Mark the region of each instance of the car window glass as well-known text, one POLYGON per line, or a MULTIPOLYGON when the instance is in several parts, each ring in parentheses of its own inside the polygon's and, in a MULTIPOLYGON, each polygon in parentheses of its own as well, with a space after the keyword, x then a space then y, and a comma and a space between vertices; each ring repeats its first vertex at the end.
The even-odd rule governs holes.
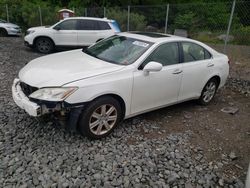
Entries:
POLYGON ((78 30, 99 30, 99 26, 97 21, 93 20, 78 20, 78 30))
POLYGON ((189 42, 183 42, 182 44, 183 50, 183 54, 184 62, 189 62, 202 60, 211 58, 211 54, 206 50, 202 47, 196 44, 189 42))
POLYGON ((59 29, 61 30, 75 30, 76 28, 76 20, 66 20, 62 22, 55 27, 61 28, 59 29))
POLYGON ((179 57, 178 48, 178 44, 176 43, 166 43, 156 48, 149 56, 144 62, 142 66, 144 67, 148 62, 153 61, 160 63, 164 66, 169 65, 175 64, 179 63, 179 57))
POLYGON ((98 21, 100 31, 101 30, 107 30, 111 29, 108 23, 103 21, 98 21))
POLYGON ((205 54, 205 59, 210 59, 211 58, 211 54, 206 50, 204 48, 205 54))
POLYGON ((152 44, 153 43, 123 36, 119 36, 115 35, 109 38, 105 39, 104 39, 94 45, 87 48, 84 52, 92 56, 105 61, 116 64, 126 65, 130 64, 134 62, 144 53, 149 49, 152 44))

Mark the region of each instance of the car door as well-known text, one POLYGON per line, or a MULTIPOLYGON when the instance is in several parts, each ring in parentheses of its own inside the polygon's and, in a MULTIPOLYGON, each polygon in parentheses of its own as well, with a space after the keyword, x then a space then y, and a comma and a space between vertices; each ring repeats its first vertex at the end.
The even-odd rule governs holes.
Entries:
POLYGON ((183 64, 182 68, 183 72, 183 78, 180 90, 179 99, 180 101, 188 99, 195 98, 199 97, 204 86, 207 80, 212 73, 214 67, 213 60, 211 55, 206 49, 199 45, 195 43, 189 42, 181 42, 182 51, 183 57, 183 64))
POLYGON ((170 43, 166 43, 161 45, 154 50, 134 73, 134 79, 132 97, 131 112, 134 114, 138 113, 169 104, 175 103, 177 100, 180 87, 181 83, 182 73, 182 64, 180 64, 179 50, 179 46, 175 41, 170 43), (163 66, 162 70, 158 72, 151 72, 147 75, 144 74, 143 69, 144 66, 151 61, 160 62, 163 66))
POLYGON ((77 20, 75 19, 69 19, 64 21, 63 21, 58 24, 53 28, 54 30, 54 41, 56 45, 69 46, 77 46, 77 33, 76 26, 77 20))
POLYGON ((82 19, 80 20, 78 20, 77 29, 77 36, 78 46, 88 46, 94 44, 99 38, 99 34, 100 32, 98 22, 94 20, 82 19))

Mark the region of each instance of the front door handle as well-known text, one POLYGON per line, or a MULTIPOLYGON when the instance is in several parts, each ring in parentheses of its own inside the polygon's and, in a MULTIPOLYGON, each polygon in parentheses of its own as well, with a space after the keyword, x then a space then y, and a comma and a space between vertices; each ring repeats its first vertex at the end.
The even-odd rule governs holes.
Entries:
POLYGON ((183 71, 179 69, 175 69, 177 70, 174 70, 172 74, 179 74, 183 72, 183 71))
POLYGON ((210 63, 206 66, 209 67, 213 67, 215 65, 212 63, 210 63))

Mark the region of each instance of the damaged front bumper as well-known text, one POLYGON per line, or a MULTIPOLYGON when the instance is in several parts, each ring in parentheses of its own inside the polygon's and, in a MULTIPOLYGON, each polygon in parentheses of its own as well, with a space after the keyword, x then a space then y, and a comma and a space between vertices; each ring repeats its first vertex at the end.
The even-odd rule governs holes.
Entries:
POLYGON ((34 116, 35 117, 40 116, 42 115, 41 106, 29 100, 29 99, 23 92, 20 85, 20 81, 19 79, 15 79, 12 86, 12 96, 14 101, 20 108, 25 110, 30 116, 34 116))
POLYGON ((56 102, 47 101, 32 99, 25 95, 20 85, 20 81, 19 79, 15 79, 12 86, 12 93, 13 99, 17 105, 18 106, 22 109, 26 111, 30 116, 37 117, 47 114, 54 114, 63 116, 67 116, 67 122, 65 123, 69 124, 72 129, 75 129, 79 116, 81 113, 83 108, 86 104, 87 103, 75 104, 70 104, 64 101, 56 102))

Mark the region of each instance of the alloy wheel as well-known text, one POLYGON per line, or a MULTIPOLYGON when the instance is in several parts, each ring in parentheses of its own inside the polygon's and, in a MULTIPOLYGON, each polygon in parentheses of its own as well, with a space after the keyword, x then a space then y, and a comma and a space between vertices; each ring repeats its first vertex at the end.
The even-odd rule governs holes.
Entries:
POLYGON ((89 124, 90 130, 93 134, 97 135, 101 135, 105 134, 111 130, 116 123, 118 116, 117 110, 114 105, 108 104, 104 104, 95 109, 91 116, 90 115, 89 124))
POLYGON ((49 53, 51 51, 52 47, 52 46, 51 42, 47 39, 40 39, 37 41, 37 45, 36 43, 38 51, 42 53, 49 53))
POLYGON ((206 85, 205 90, 202 97, 204 101, 205 102, 207 103, 211 101, 215 94, 216 90, 216 83, 214 82, 210 82, 206 85))

